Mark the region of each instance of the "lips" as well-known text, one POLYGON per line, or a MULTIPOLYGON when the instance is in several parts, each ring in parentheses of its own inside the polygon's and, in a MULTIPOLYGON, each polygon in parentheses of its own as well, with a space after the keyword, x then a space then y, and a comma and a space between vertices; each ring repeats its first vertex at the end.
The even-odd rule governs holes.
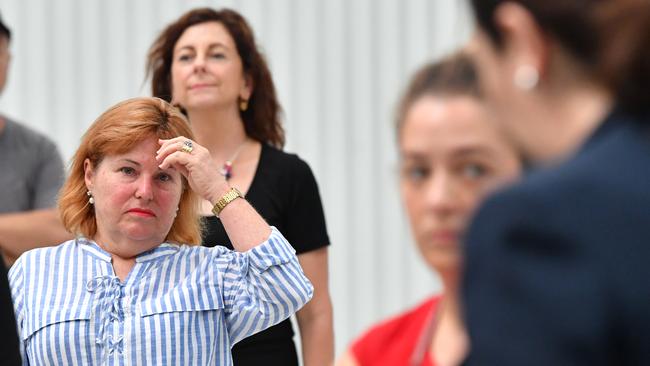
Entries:
POLYGON ((203 88, 216 86, 214 84, 206 83, 198 83, 190 86, 190 90, 202 89, 203 88))
POLYGON ((436 230, 431 233, 431 238, 437 243, 445 245, 450 245, 455 244, 458 240, 459 236, 459 232, 456 230, 436 230))
POLYGON ((142 208, 133 208, 126 211, 129 213, 136 214, 134 215, 145 217, 154 217, 156 216, 154 212, 150 210, 142 208))

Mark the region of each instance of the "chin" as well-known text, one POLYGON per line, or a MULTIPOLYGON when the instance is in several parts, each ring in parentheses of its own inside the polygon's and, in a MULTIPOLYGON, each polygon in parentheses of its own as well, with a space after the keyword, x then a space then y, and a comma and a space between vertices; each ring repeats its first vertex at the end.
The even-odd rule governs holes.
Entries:
POLYGON ((440 273, 447 273, 451 271, 457 271, 460 267, 461 260, 460 259, 460 253, 456 250, 447 250, 445 251, 431 251, 425 254, 425 259, 429 267, 435 270, 440 273))
POLYGON ((218 100, 211 96, 204 96, 202 97, 198 97, 192 98, 192 100, 187 103, 184 103, 183 106, 187 109, 212 109, 219 106, 220 104, 218 100))

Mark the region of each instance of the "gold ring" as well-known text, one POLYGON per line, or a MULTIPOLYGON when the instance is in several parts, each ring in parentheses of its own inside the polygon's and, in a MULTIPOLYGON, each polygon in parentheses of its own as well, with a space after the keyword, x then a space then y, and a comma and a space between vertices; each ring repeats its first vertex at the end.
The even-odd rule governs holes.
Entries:
POLYGON ((193 145, 192 141, 188 140, 185 140, 182 145, 180 151, 190 154, 193 150, 193 145))

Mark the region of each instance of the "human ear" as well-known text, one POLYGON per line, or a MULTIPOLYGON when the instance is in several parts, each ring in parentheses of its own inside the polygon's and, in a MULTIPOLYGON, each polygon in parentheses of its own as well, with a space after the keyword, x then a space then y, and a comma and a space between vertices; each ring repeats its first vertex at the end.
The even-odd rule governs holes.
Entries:
POLYGON ((240 99, 245 100, 249 100, 252 94, 253 90, 253 82, 252 78, 248 73, 244 73, 244 82, 242 85, 240 92, 240 99))
POLYGON ((531 89, 536 86, 538 82, 542 80, 548 71, 550 44, 549 38, 542 30, 537 21, 529 10, 520 4, 512 2, 505 2, 496 9, 494 15, 494 21, 503 38, 503 51, 508 58, 514 83, 520 88, 531 89))
POLYGON ((94 168, 92 163, 87 157, 84 161, 84 179, 86 186, 87 190, 92 191, 93 183, 94 172, 94 168))

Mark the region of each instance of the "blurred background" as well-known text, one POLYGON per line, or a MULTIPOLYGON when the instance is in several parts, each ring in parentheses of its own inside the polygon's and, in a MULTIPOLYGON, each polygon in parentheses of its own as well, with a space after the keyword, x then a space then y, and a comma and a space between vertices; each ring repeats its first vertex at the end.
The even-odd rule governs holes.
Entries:
POLYGON ((269 62, 283 108, 288 151, 297 153, 311 165, 320 187, 330 236, 330 285, 334 305, 336 354, 340 355, 352 339, 374 322, 418 302, 441 287, 439 282, 424 265, 416 252, 400 201, 397 183, 397 159, 393 122, 397 100, 412 73, 425 62, 441 57, 467 40, 472 30, 467 4, 462 0, 225 0, 218 1, 162 0, 0 0, 0 14, 12 31, 11 58, 7 87, 0 98, 0 112, 50 136, 55 140, 66 162, 71 158, 85 129, 109 106, 129 97, 150 95, 149 84, 144 81, 144 64, 148 48, 163 27, 189 9, 202 6, 235 8, 248 19, 269 62))

